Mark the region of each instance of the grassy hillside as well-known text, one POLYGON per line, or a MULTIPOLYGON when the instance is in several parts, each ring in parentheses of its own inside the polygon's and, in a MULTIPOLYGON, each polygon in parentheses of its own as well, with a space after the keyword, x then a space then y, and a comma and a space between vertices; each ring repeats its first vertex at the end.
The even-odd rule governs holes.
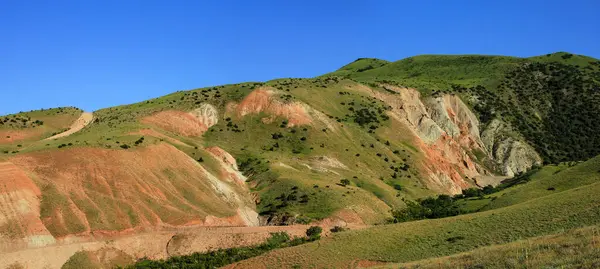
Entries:
POLYGON ((384 82, 418 89, 424 94, 437 94, 445 92, 457 93, 473 107, 484 125, 496 118, 509 123, 534 147, 547 163, 554 163, 576 160, 583 160, 600 154, 600 114, 596 112, 600 107, 600 61, 590 57, 562 52, 528 58, 521 58, 501 56, 469 55, 424 55, 411 57, 360 72, 345 67, 325 76, 341 76, 372 85, 384 82))
POLYGON ((373 268, 420 268, 424 269, 431 268, 495 268, 499 269, 508 268, 596 268, 600 266, 600 251, 598 247, 599 226, 590 226, 584 228, 571 230, 553 235, 532 238, 501 245, 480 248, 473 251, 445 257, 435 258, 403 264, 391 264, 379 266, 373 268))
POLYGON ((332 73, 326 74, 329 76, 346 76, 361 82, 370 83, 382 81, 387 81, 403 86, 416 88, 425 93, 430 93, 435 90, 443 90, 450 89, 452 85, 460 85, 466 87, 481 85, 489 86, 495 83, 507 71, 526 60, 514 57, 498 56, 476 55, 419 55, 394 62, 362 72, 358 72, 346 73, 344 68, 332 73))
POLYGON ((587 161, 570 167, 567 164, 546 166, 539 171, 529 176, 529 182, 526 184, 518 185, 490 195, 483 200, 487 202, 479 202, 480 210, 489 210, 508 206, 524 202, 530 200, 568 190, 589 184, 592 184, 600 180, 600 155, 587 161))
POLYGON ((391 62, 374 58, 359 58, 353 62, 344 66, 335 72, 336 75, 349 75, 353 73, 358 73, 379 68, 391 62))
POLYGON ((45 109, 0 116, 0 150, 3 148, 12 148, 16 143, 24 144, 44 138, 48 137, 66 130, 80 115, 82 112, 80 109, 72 107, 45 109))
MULTIPOLYGON (((414 148, 402 141, 394 141, 389 133, 390 123, 386 114, 387 108, 382 102, 349 87, 357 84, 349 80, 325 79, 283 79, 262 83, 247 83, 205 88, 175 93, 162 97, 134 104, 104 109, 94 112, 94 121, 80 132, 57 140, 45 141, 34 141, 21 149, 20 153, 27 153, 94 147, 122 151, 126 151, 166 142, 171 144, 195 159, 202 158, 204 167, 212 159, 203 154, 198 148, 218 146, 235 156, 249 178, 249 185, 260 197, 257 210, 275 223, 304 223, 328 217, 343 209, 351 208, 367 223, 383 223, 388 216, 390 208, 403 207, 403 198, 412 199, 434 194, 425 187, 414 160, 415 154, 414 148), (264 122, 264 118, 271 118, 272 113, 264 112, 242 116, 227 107, 233 103, 239 103, 251 93, 262 87, 278 92, 272 98, 283 105, 298 103, 308 104, 320 117, 313 117, 313 123, 290 127, 288 118, 275 115, 269 123, 264 122), (201 136, 189 136, 174 130, 146 123, 144 119, 162 112, 186 113, 205 103, 213 105, 218 111, 218 123, 201 136), (153 129, 154 135, 144 135, 143 130, 153 129), (327 100, 339 100, 333 104, 327 100), (143 137, 143 143, 135 143, 143 137)), ((9 152, 6 157, 11 158, 17 155, 9 152)))
POLYGON ((597 224, 600 220, 600 198, 596 195, 600 188, 600 183, 597 182, 510 206, 473 214, 441 219, 417 221, 398 224, 378 226, 364 230, 339 233, 333 237, 324 239, 317 243, 277 251, 241 263, 240 267, 247 268, 259 265, 287 267, 336 267, 347 266, 361 260, 392 262, 405 262, 458 253, 493 244, 505 243, 521 239, 555 233, 568 229, 577 228, 597 224))
MULTIPOLYGON (((21 145, 13 142, 1 146, 0 159, 9 160, 20 155, 85 148, 101 148, 112 151, 131 151, 163 143, 170 144, 216 174, 221 173, 204 148, 216 146, 225 150, 237 160, 240 169, 248 178, 248 186, 256 195, 257 210, 272 224, 305 223, 334 216, 343 210, 350 210, 368 224, 384 223, 390 215, 390 210, 405 207, 405 201, 435 195, 431 182, 455 172, 452 180, 459 181, 465 178, 465 187, 473 181, 466 173, 456 172, 459 165, 470 166, 466 161, 443 165, 443 171, 428 171, 430 163, 439 163, 444 156, 432 160, 425 157, 426 146, 432 151, 440 145, 422 145, 414 133, 403 121, 393 117, 391 103, 401 112, 403 106, 393 102, 401 93, 382 87, 381 83, 417 88, 425 96, 456 94, 476 113, 481 122, 480 131, 494 118, 510 126, 513 138, 531 144, 547 163, 584 160, 600 154, 600 62, 593 58, 565 53, 556 53, 532 58, 474 55, 423 55, 392 62, 369 58, 359 59, 332 73, 313 79, 283 79, 218 86, 182 91, 138 103, 108 108, 94 112, 94 121, 84 129, 67 137, 48 141, 39 140, 68 126, 80 111, 73 109, 52 110, 2 118, 0 130, 44 130, 21 145), (214 124, 205 130, 192 113, 206 104, 216 110, 210 117, 214 124), (56 122, 47 114, 59 111, 61 120, 56 122), (385 93, 390 100, 381 101, 376 93, 385 93), (433 172, 444 174, 432 179, 433 172)), ((499 194, 488 199, 471 201, 465 206, 494 208, 523 201, 549 191, 524 190, 523 194, 531 191, 532 196, 513 194, 513 203, 499 194)), ((473 152, 464 151, 476 164, 485 165, 473 152)), ((553 187, 557 192, 569 189, 558 183, 543 188, 553 187)), ((168 173, 157 178, 168 179, 168 173)))

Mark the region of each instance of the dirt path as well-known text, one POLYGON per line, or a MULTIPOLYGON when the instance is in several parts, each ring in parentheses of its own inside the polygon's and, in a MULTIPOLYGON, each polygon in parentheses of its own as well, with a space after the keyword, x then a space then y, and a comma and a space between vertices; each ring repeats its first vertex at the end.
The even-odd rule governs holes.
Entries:
MULTIPOLYGON (((59 268, 75 253, 82 250, 95 251, 105 248, 112 248, 121 250, 135 259, 146 257, 153 259, 162 259, 172 255, 183 255, 222 248, 229 248, 243 246, 256 245, 263 242, 274 232, 286 231, 290 236, 303 236, 310 225, 294 225, 290 226, 229 227, 201 227, 183 231, 160 231, 110 238, 100 239, 83 242, 61 243, 46 247, 25 249, 9 252, 0 253, 0 268, 5 268, 16 263, 26 268, 59 268)), ((329 227, 324 227, 324 236, 329 236, 329 227)), ((367 226, 352 226, 352 229, 360 229, 367 226)))
POLYGON ((43 140, 50 140, 68 136, 79 131, 92 122, 93 118, 93 114, 89 112, 85 112, 70 126, 69 130, 68 130, 64 132, 45 139, 43 140))

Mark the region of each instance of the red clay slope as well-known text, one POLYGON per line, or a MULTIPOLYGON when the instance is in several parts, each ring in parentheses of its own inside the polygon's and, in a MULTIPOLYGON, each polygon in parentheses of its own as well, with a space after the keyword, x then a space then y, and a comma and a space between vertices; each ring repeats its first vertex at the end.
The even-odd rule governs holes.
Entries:
MULTIPOLYGON (((2 246, 20 246, 40 230, 48 230, 44 234, 60 241, 74 236, 81 238, 108 236, 147 230, 194 225, 209 226, 242 226, 256 224, 249 220, 253 203, 243 186, 227 180, 221 181, 220 176, 211 174, 197 162, 174 147, 163 143, 129 150, 113 150, 93 148, 75 148, 23 154, 13 158, 0 169, 0 197, 3 210, 0 215, 0 227, 9 223, 14 235, 9 237, 8 227, 0 231, 0 241, 2 246)), ((223 167, 215 167, 209 171, 220 171, 223 167)))

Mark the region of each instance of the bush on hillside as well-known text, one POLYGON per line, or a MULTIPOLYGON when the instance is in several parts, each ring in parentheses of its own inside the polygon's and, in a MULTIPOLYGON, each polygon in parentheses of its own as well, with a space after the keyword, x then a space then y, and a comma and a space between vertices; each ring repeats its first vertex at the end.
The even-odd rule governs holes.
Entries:
POLYGON ((308 230, 307 228, 306 234, 309 240, 312 241, 320 239, 321 234, 322 232, 322 228, 318 226, 311 226, 308 230))

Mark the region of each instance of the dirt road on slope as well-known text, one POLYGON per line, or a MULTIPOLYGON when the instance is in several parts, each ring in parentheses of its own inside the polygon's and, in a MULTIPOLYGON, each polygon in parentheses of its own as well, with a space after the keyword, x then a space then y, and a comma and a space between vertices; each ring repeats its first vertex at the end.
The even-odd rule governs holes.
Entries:
POLYGON ((64 132, 45 139, 43 140, 50 140, 65 137, 70 135, 79 131, 92 122, 93 118, 93 114, 89 112, 85 112, 70 126, 69 130, 68 130, 64 132))
MULTIPOLYGON (((136 259, 144 257, 155 259, 162 259, 172 256, 184 255, 196 252, 203 252, 216 249, 255 245, 262 243, 274 232, 286 231, 290 236, 303 236, 310 225, 294 225, 290 226, 229 227, 201 227, 183 231, 162 231, 131 235, 114 238, 106 238, 83 242, 76 242, 76 237, 65 241, 72 241, 45 247, 24 249, 11 252, 0 253, 0 269, 17 264, 27 268, 59 268, 74 254, 79 251, 97 251, 104 248, 117 249, 136 259)), ((324 227, 324 236, 329 235, 329 227, 324 227)), ((360 229, 364 226, 352 226, 352 229, 360 229)))

